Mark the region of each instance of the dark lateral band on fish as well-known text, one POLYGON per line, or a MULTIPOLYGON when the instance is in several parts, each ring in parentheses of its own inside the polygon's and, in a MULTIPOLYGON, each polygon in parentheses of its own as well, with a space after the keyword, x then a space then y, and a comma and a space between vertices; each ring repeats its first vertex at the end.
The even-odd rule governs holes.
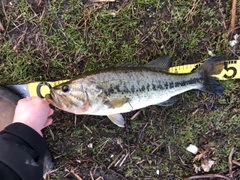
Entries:
POLYGON ((115 89, 117 93, 121 92, 122 94, 125 93, 130 93, 141 92, 146 91, 144 90, 150 91, 151 89, 155 91, 165 89, 171 89, 177 87, 185 86, 186 85, 190 85, 195 83, 199 83, 202 82, 202 78, 193 78, 189 80, 184 80, 180 82, 174 82, 167 83, 169 82, 161 83, 157 84, 159 85, 151 84, 151 86, 148 82, 145 88, 145 86, 140 86, 142 87, 138 89, 137 90, 133 84, 129 90, 126 86, 127 85, 124 85, 124 89, 121 91, 119 87, 119 85, 113 86, 115 87, 109 87, 111 88, 107 90, 109 91, 104 92, 107 94, 105 95, 109 95, 115 92, 115 89), (165 87, 162 86, 163 83, 165 87))
POLYGON ((199 78, 193 78, 189 80, 185 81, 184 79, 182 82, 175 82, 174 86, 171 86, 170 84, 170 88, 179 87, 192 84, 197 83, 201 83, 203 80, 201 77, 199 78))
POLYGON ((152 105, 168 106, 175 104, 177 95, 190 90, 196 89, 213 94, 222 94, 224 90, 224 86, 214 75, 220 74, 224 67, 224 59, 222 55, 217 55, 208 59, 197 69, 190 73, 181 74, 169 73, 168 71, 170 63, 170 56, 164 56, 148 63, 143 66, 132 66, 111 68, 85 73, 77 77, 72 80, 59 85, 51 89, 51 93, 46 96, 50 103, 62 110, 76 114, 80 114, 108 116, 111 121, 120 127, 124 127, 124 117, 119 113, 125 113, 152 105), (67 88, 68 92, 64 92, 67 88))
MULTIPOLYGON (((193 84, 198 83, 200 83, 204 80, 200 77, 198 78, 192 78, 188 80, 184 80, 179 82, 163 82, 158 80, 156 84, 152 83, 146 83, 146 85, 142 85, 141 87, 137 88, 133 85, 132 85, 128 88, 125 82, 123 85, 123 87, 124 88, 120 89, 120 85, 118 84, 114 86, 111 85, 109 89, 104 93, 108 96, 111 94, 116 93, 123 93, 121 94, 128 93, 134 93, 143 92, 147 90, 148 91, 152 91, 150 90, 156 91, 166 89, 172 89, 176 87, 179 87, 193 84)), ((138 85, 140 85, 139 82, 138 85)), ((121 82, 120 83, 121 85, 121 82)))

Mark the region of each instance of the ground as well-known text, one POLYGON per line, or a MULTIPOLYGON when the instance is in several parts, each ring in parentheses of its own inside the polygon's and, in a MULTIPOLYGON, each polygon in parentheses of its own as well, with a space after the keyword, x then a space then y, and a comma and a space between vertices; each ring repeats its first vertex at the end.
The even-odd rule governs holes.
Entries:
MULTIPOLYGON (((234 32, 229 32, 232 5, 230 1, 193 0, 189 1, 177 0, 137 0, 117 0, 113 2, 92 3, 87 0, 58 0, 2 0, 0 7, 0 52, 1 84, 23 84, 36 81, 51 81, 71 78, 88 71, 101 69, 128 62, 143 64, 160 56, 166 54, 172 55, 173 65, 189 64, 199 62, 209 57, 209 52, 224 55, 228 60, 239 59, 240 53, 239 43, 232 48, 228 42, 233 40, 235 34, 240 34, 240 14, 237 10, 234 32)), ((239 115, 240 91, 239 81, 229 80, 223 82, 226 88, 224 94, 216 96, 197 91, 190 91, 179 96, 177 103, 170 107, 153 106, 129 113, 124 114, 126 121, 126 128, 120 128, 113 124, 107 117, 85 116, 78 116, 56 109, 53 116, 54 124, 44 130, 44 134, 54 158, 55 163, 52 171, 47 175, 46 179, 103 179, 107 180, 116 179, 166 179, 170 180, 187 179, 207 179, 211 178, 220 179, 240 179, 240 119, 239 115), (209 172, 197 171, 196 167, 208 162, 213 159, 214 163, 209 172), (201 149, 197 156, 186 150, 190 143, 201 149)), ((235 7, 240 8, 240 0, 235 7)))

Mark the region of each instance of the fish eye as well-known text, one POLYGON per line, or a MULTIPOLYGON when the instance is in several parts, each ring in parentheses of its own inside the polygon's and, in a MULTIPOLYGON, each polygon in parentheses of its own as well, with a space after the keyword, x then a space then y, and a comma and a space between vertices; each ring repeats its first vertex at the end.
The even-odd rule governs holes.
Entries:
POLYGON ((64 92, 68 92, 70 89, 68 85, 64 85, 63 87, 62 85, 62 91, 64 92))

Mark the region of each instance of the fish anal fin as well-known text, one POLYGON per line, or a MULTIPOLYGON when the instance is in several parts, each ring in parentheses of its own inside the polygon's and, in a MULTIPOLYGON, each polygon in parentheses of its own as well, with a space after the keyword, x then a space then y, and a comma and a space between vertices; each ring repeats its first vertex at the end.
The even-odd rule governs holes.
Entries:
POLYGON ((106 116, 115 124, 120 127, 124 127, 124 119, 122 115, 120 114, 114 114, 106 116))

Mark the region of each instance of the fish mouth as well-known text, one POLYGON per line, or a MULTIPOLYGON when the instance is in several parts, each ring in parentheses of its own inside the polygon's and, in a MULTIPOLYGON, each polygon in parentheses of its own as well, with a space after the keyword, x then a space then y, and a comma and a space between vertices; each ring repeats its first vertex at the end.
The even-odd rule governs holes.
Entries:
POLYGON ((70 106, 70 103, 65 96, 61 95, 60 95, 53 90, 51 90, 49 95, 48 93, 45 97, 49 102, 51 104, 61 109, 65 109, 66 107, 70 106))
POLYGON ((48 93, 45 97, 49 102, 51 104, 57 107, 61 107, 61 106, 60 103, 61 105, 60 101, 61 103, 60 98, 60 97, 62 97, 57 94, 53 92, 55 91, 51 90, 49 95, 48 93))
POLYGON ((45 98, 49 101, 48 102, 54 105, 55 105, 55 102, 57 98, 53 98, 55 97, 53 92, 51 89, 50 94, 46 94, 45 98))

